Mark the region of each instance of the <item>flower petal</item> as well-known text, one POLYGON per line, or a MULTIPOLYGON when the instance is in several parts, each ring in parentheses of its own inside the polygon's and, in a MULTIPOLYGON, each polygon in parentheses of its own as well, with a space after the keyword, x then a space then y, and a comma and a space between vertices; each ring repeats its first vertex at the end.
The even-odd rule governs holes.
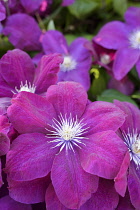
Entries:
POLYGON ((55 158, 52 168, 51 179, 52 179, 52 183, 54 187, 56 194, 60 201, 65 207, 70 208, 78 208, 84 203, 91 197, 91 193, 96 191, 98 186, 98 177, 92 175, 85 172, 82 168, 80 164, 79 158, 76 151, 74 154, 74 152, 70 150, 66 151, 67 150, 62 150, 55 158))
POLYGON ((131 202, 136 209, 139 209, 140 205, 140 168, 137 168, 132 161, 129 168, 128 181, 128 188, 130 196, 131 202))
POLYGON ((53 117, 56 117, 54 108, 53 107, 46 99, 38 95, 31 93, 22 91, 18 94, 17 94, 15 98, 12 99, 12 105, 8 108, 7 112, 8 116, 14 127, 19 133, 42 132, 40 133, 46 133, 46 129, 44 128, 47 128, 53 117))
POLYGON ((126 192, 127 186, 127 172, 130 162, 130 157, 129 152, 127 152, 122 163, 119 173, 117 175, 114 180, 115 182, 115 188, 118 193, 122 196, 124 197, 126 192))
POLYGON ((19 210, 26 210, 24 209, 28 210, 32 210, 32 209, 31 205, 27 205, 22 203, 20 203, 14 200, 9 196, 8 195, 1 198, 0 199, 0 204, 1 210, 16 210, 14 209, 19 210))
POLYGON ((68 52, 68 46, 65 38, 61 32, 54 30, 50 30, 48 31, 47 31, 43 37, 42 42, 42 46, 44 50, 44 51, 46 54, 55 53, 67 54, 68 52))
POLYGON ((20 1, 22 5, 26 10, 27 13, 31 13, 38 9, 39 9, 40 6, 43 0, 37 0, 31 1, 33 0, 20 0, 20 1))
POLYGON ((108 49, 113 49, 115 50, 121 47, 126 45, 127 43, 127 39, 128 31, 126 26, 123 22, 117 21, 113 21, 104 25, 99 32, 93 39, 96 43, 108 49))
POLYGON ((63 57, 59 54, 51 54, 49 55, 43 56, 39 64, 37 69, 36 70, 35 78, 33 84, 37 87, 36 92, 37 93, 39 94, 40 93, 46 92, 49 86, 55 84, 57 80, 57 73, 59 72, 60 66, 60 65, 63 61, 63 57))
POLYGON ((5 171, 8 175, 9 179, 15 180, 18 181, 27 181, 46 176, 51 170, 52 165, 55 155, 58 151, 57 147, 52 149, 50 145, 47 141, 47 139, 44 134, 37 133, 33 133, 31 134, 23 134, 17 137, 13 142, 10 150, 7 154, 7 161, 5 171))
POLYGON ((79 150, 81 165, 86 172, 105 178, 110 179, 116 178, 115 177, 119 171, 121 165, 124 158, 124 156, 127 150, 127 148, 123 141, 117 136, 115 132, 111 131, 103 131, 105 132, 100 132, 87 137, 89 138, 84 142, 86 145, 85 149, 79 150))
POLYGON ((136 50, 128 46, 123 47, 125 48, 120 48, 116 53, 114 62, 113 66, 113 70, 114 76, 117 80, 121 80, 123 77, 127 75, 127 74, 131 69, 137 62, 140 57, 140 51, 138 50, 136 50))
POLYGON ((15 47, 20 49, 29 51, 36 50, 40 50, 41 46, 39 40, 39 39, 41 35, 41 31, 37 23, 34 18, 26 14, 21 13, 17 13, 17 14, 10 15, 7 20, 6 24, 2 32, 4 33, 4 35, 9 36, 9 40, 15 47))
POLYGON ((94 193, 93 193, 91 197, 79 210, 92 210, 92 209, 97 210, 102 209, 102 206, 104 210, 112 210, 116 209, 117 205, 118 205, 119 197, 117 193, 114 188, 114 184, 112 180, 110 180, 100 179, 99 184, 98 190, 94 193))
POLYGON ((120 108, 119 110, 118 107, 113 105, 113 104, 108 102, 96 101, 98 102, 93 102, 88 105, 82 117, 83 118, 83 122, 85 123, 87 127, 89 127, 88 131, 88 135, 90 135, 94 133, 108 130, 112 130, 116 131, 124 122, 125 118, 125 115, 120 108))
POLYGON ((84 88, 79 83, 71 82, 61 82, 57 84, 59 85, 53 85, 49 87, 46 97, 47 97, 48 101, 52 103, 58 116, 61 113, 64 117, 67 113, 67 116, 71 114, 74 116, 76 116, 79 118, 83 113, 85 109, 87 102, 87 94, 84 88))
POLYGON ((0 21, 4 20, 6 17, 6 10, 2 3, 0 1, 0 21))
POLYGON ((50 182, 50 179, 49 174, 48 176, 36 179, 29 181, 17 181, 9 179, 8 178, 9 192, 10 197, 19 202, 27 204, 31 204, 35 203, 44 202, 45 198, 45 193, 48 186, 50 182))
POLYGON ((124 16, 125 21, 126 19, 127 24, 131 25, 135 27, 139 27, 140 23, 140 8, 134 7, 129 7, 125 13, 124 16))
POLYGON ((9 85, 11 88, 11 92, 16 89, 15 88, 16 86, 19 88, 21 84, 21 82, 25 83, 26 79, 28 82, 32 82, 35 69, 34 65, 29 55, 23 51, 22 51, 18 49, 14 49, 14 50, 9 51, 1 58, 0 63, 0 73, 2 76, 4 82, 8 83, 8 87, 9 85))

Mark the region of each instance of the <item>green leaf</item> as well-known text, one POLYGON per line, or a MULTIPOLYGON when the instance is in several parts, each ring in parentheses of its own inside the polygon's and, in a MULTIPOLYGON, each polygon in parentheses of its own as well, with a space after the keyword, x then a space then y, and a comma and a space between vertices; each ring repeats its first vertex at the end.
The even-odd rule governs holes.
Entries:
POLYGON ((70 5, 68 8, 71 14, 78 18, 78 19, 82 19, 83 18, 89 14, 94 10, 97 8, 98 4, 96 1, 92 0, 76 0, 74 4, 70 5))
POLYGON ((100 94, 106 89, 107 81, 107 75, 105 71, 101 69, 93 68, 90 70, 90 73, 94 75, 94 78, 92 82, 91 87, 89 91, 90 96, 96 96, 100 94))
POLYGON ((116 99, 120 101, 124 101, 129 102, 137 106, 137 105, 134 100, 131 99, 130 96, 127 96, 118 91, 114 89, 110 89, 106 90, 99 96, 97 98, 98 101, 102 101, 113 102, 114 99, 116 99))
POLYGON ((113 0, 113 7, 116 12, 120 15, 123 16, 125 12, 127 9, 127 0, 113 0))

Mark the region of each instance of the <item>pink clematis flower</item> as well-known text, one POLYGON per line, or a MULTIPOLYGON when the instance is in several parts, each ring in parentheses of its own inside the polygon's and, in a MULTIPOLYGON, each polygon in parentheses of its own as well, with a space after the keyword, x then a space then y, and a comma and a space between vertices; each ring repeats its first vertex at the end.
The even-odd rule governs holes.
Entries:
POLYGON ((46 98, 40 96, 29 92, 21 92, 12 99, 12 104, 8 109, 8 116, 15 129, 21 134, 13 142, 10 150, 7 155, 6 171, 8 176, 9 190, 10 196, 16 200, 25 203, 33 203, 36 201, 41 202, 43 198, 39 193, 45 191, 45 187, 43 179, 50 174, 53 186, 56 194, 61 203, 67 208, 79 208, 91 197, 92 193, 96 192, 98 187, 98 182, 99 176, 108 179, 113 179, 117 174, 127 149, 126 145, 122 141, 115 132, 123 123, 125 119, 125 115, 118 107, 111 103, 105 102, 98 102, 88 103, 87 94, 85 90, 79 83, 71 82, 62 82, 57 85, 53 85, 48 88, 46 98), (34 186, 36 197, 30 192, 30 201, 28 195, 22 188, 26 189, 29 184, 34 186))
POLYGON ((127 102, 125 102, 115 101, 114 103, 120 108, 122 109, 127 116, 125 121, 123 125, 120 128, 118 132, 119 136, 123 139, 125 145, 127 145, 128 150, 123 161, 119 172, 115 179, 115 186, 118 193, 122 196, 124 196, 127 188, 128 186, 129 195, 130 193, 130 198, 131 202, 136 209, 139 209, 140 203, 140 110, 134 105, 127 102))

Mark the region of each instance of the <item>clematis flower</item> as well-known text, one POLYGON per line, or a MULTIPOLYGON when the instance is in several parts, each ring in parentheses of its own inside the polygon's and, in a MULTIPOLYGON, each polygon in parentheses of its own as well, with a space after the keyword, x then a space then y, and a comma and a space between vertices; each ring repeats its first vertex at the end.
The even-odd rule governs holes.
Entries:
POLYGON ((47 31, 43 37, 42 42, 42 46, 44 50, 45 54, 54 53, 61 53, 63 56, 64 60, 60 67, 60 71, 58 74, 58 81, 73 81, 81 83, 85 88, 87 90, 89 89, 90 85, 90 79, 89 72, 91 65, 91 61, 92 63, 90 52, 84 47, 84 43, 88 41, 84 38, 78 38, 73 41, 69 47, 65 38, 61 32, 54 30, 49 30, 51 31, 47 31))
POLYGON ((129 7, 124 16, 126 23, 124 23, 120 21, 114 21, 110 22, 103 26, 99 32, 93 39, 95 42, 103 47, 108 49, 117 50, 116 54, 115 55, 115 59, 113 65, 113 72, 114 76, 117 80, 121 80, 124 76, 126 76, 133 66, 136 65, 136 69, 140 77, 140 27, 139 29, 140 21, 140 8, 133 7, 129 7))
POLYGON ((14 47, 18 48, 22 50, 30 51, 37 50, 41 50, 41 45, 39 41, 41 34, 41 30, 38 25, 34 18, 26 14, 18 13, 19 14, 14 14, 9 16, 6 21, 6 23, 4 27, 2 32, 5 36, 9 36, 9 40, 14 46, 14 47))
POLYGON ((128 150, 123 161, 119 172, 115 179, 115 186, 118 193, 122 196, 124 196, 128 185, 128 189, 130 196, 130 198, 131 202, 136 209, 139 209, 140 203, 140 110, 134 105, 127 102, 125 102, 115 101, 114 103, 120 108, 122 109, 127 116, 125 121, 123 125, 119 129, 118 133, 121 137, 123 140, 125 145, 127 145, 128 150))
POLYGON ((51 85, 56 83, 57 79, 57 74, 59 70, 59 66, 62 61, 63 61, 62 57, 58 54, 52 54, 47 56, 43 56, 37 68, 36 69, 29 55, 23 51, 22 51, 18 49, 14 49, 16 50, 9 51, 1 58, 0 63, 0 95, 2 102, 3 103, 7 105, 8 103, 8 97, 9 99, 9 104, 13 94, 16 94, 22 91, 26 91, 38 94, 42 94, 47 91, 47 88, 51 85))
MULTIPOLYGON (((42 185, 39 186, 39 180, 42 179, 51 172, 51 179, 56 194, 61 203, 67 208, 79 208, 91 197, 92 193, 96 192, 98 187, 98 176, 108 179, 113 179, 117 174, 127 149, 126 145, 122 141, 115 132, 123 124, 125 117, 123 113, 118 107, 111 103, 105 102, 96 102, 88 103, 87 94, 85 90, 79 83, 71 82, 62 82, 57 85, 53 85, 49 87, 45 98, 35 94, 23 91, 16 95, 12 100, 12 105, 7 109, 8 116, 15 129, 21 134, 13 142, 10 150, 7 155, 7 160, 5 172, 7 173, 10 193, 11 197, 18 201, 22 199, 22 203, 26 203, 27 195, 22 194, 22 183, 38 181, 38 189, 42 190, 42 185), (17 186, 18 185, 20 189, 20 196, 17 186)), ((29 203, 34 203, 34 196, 29 203)), ((41 202, 38 197, 38 202, 41 202)))

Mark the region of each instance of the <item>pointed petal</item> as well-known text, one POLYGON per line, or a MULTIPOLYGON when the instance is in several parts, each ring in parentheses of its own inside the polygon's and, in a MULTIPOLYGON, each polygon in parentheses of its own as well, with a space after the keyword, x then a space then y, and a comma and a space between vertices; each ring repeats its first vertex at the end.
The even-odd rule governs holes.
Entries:
POLYGON ((114 76, 117 80, 121 80, 123 77, 127 75, 127 74, 131 69, 137 62, 140 56, 140 51, 134 49, 129 46, 125 46, 124 48, 120 48, 116 53, 114 62, 113 66, 113 70, 114 76))
POLYGON ((134 7, 129 7, 125 13, 124 16, 125 21, 126 19, 127 24, 131 25, 135 27, 139 27, 140 23, 140 8, 134 7))
POLYGON ((108 179, 113 179, 118 173, 126 152, 127 148, 123 141, 117 136, 115 132, 111 131, 103 131, 105 132, 100 132, 87 137, 89 138, 84 143, 86 144, 86 148, 79 151, 81 163, 81 165, 86 172, 102 177, 108 179))
POLYGON ((133 133, 134 131, 138 131, 136 132, 140 133, 140 126, 139 128, 140 122, 140 110, 134 105, 128 102, 121 102, 117 100, 114 100, 114 104, 118 106, 126 115, 126 117, 125 121, 121 127, 120 127, 122 132, 129 133, 133 133))
POLYGON ((128 181, 128 188, 130 196, 131 202, 136 209, 139 209, 140 205, 140 168, 137 168, 137 165, 136 167, 132 161, 131 164, 129 168, 128 181))
POLYGON ((100 179, 99 184, 98 190, 94 193, 93 193, 91 197, 79 210, 92 210, 90 209, 98 210, 103 208, 105 210, 112 210, 116 209, 117 206, 119 201, 119 197, 117 193, 114 188, 114 184, 112 180, 110 180, 100 179))
POLYGON ((0 74, 1 74, 4 81, 11 87, 11 92, 17 86, 19 89, 21 82, 25 83, 26 79, 28 82, 32 82, 35 69, 34 65, 29 55, 23 51, 22 51, 18 49, 14 49, 14 50, 9 51, 1 58, 0 63, 0 74))
POLYGON ((117 210, 136 210, 132 205, 128 191, 127 191, 125 195, 125 197, 121 197, 120 195, 120 198, 118 206, 116 209, 117 210))
POLYGON ((72 114, 73 116, 77 116, 79 118, 83 113, 85 109, 87 102, 87 94, 84 88, 79 83, 71 82, 61 82, 57 84, 59 85, 53 85, 48 89, 46 97, 47 97, 48 101, 52 103, 54 107, 57 114, 58 115, 60 115, 60 112, 64 117, 66 113, 67 115, 72 114))
POLYGON ((96 43, 108 49, 113 49, 115 50, 121 47, 126 45, 127 43, 127 37, 128 33, 126 25, 122 22, 118 21, 113 21, 104 25, 99 32, 93 39, 96 43))
POLYGON ((46 191, 45 199, 46 203, 46 209, 49 210, 67 210, 69 209, 65 207, 59 200, 55 192, 52 184, 50 184, 46 191))
POLYGON ((91 193, 96 191, 98 186, 98 177, 92 175, 85 172, 82 168, 80 164, 79 158, 76 152, 75 153, 71 150, 65 151, 67 150, 62 150, 55 158, 52 168, 51 179, 52 179, 52 183, 54 187, 56 194, 58 198, 63 205, 68 208, 78 208, 90 198, 91 194, 91 193))
POLYGON ((27 205, 22 203, 20 203, 14 200, 9 196, 8 195, 1 198, 0 199, 0 204, 1 210, 16 210, 14 209, 19 210, 26 210, 24 209, 28 210, 32 210, 32 209, 31 205, 27 205))
POLYGON ((39 64, 37 69, 36 70, 35 78, 33 84, 37 87, 36 92, 37 93, 39 94, 40 93, 46 92, 49 86, 55 84, 56 84, 57 79, 57 75, 59 71, 60 67, 60 65, 63 61, 63 57, 59 54, 52 54, 44 56, 43 56, 39 64))
POLYGON ((19 202, 27 204, 31 204, 35 203, 44 202, 45 198, 45 193, 48 186, 51 181, 49 175, 48 176, 36 179, 29 181, 17 181, 9 179, 8 178, 9 192, 10 197, 19 202))
POLYGON ((128 151, 125 156, 121 166, 120 169, 119 173, 117 175, 114 180, 115 182, 115 188, 118 193, 122 196, 124 197, 126 192, 127 186, 127 177, 128 169, 130 162, 130 156, 128 151))
POLYGON ((51 30, 47 31, 43 37, 42 42, 42 44, 44 51, 46 54, 55 53, 67 54, 68 52, 68 46, 65 38, 61 32, 54 30, 51 30))
POLYGON ((44 134, 37 133, 33 133, 31 134, 23 134, 17 137, 13 142, 10 150, 7 154, 7 161, 5 171, 8 175, 9 179, 15 180, 18 181, 27 181, 46 176, 51 170, 52 165, 55 155, 58 151, 57 147, 53 149, 52 150, 50 145, 47 141, 47 139, 44 134))
POLYGON ((37 23, 34 18, 26 14, 21 13, 17 13, 17 14, 10 15, 7 20, 5 26, 3 30, 4 35, 9 36, 9 41, 17 48, 24 50, 30 51, 39 50, 41 49, 41 45, 39 41, 39 39, 41 35, 41 31, 37 23))
POLYGON ((123 124, 125 119, 125 115, 120 108, 119 110, 118 107, 113 105, 113 104, 108 102, 96 101, 98 102, 93 102, 88 105, 82 117, 83 121, 86 125, 86 127, 89 127, 88 131, 88 135, 98 132, 109 130, 113 130, 115 131, 123 124))
POLYGON ((56 117, 54 108, 53 107, 46 99, 38 95, 31 93, 22 91, 18 94, 17 94, 15 98, 12 99, 12 105, 8 108, 7 113, 11 123, 12 123, 15 129, 20 133, 40 132, 46 133, 45 127, 46 128, 47 128, 49 123, 51 123, 52 118, 55 117, 56 117))

